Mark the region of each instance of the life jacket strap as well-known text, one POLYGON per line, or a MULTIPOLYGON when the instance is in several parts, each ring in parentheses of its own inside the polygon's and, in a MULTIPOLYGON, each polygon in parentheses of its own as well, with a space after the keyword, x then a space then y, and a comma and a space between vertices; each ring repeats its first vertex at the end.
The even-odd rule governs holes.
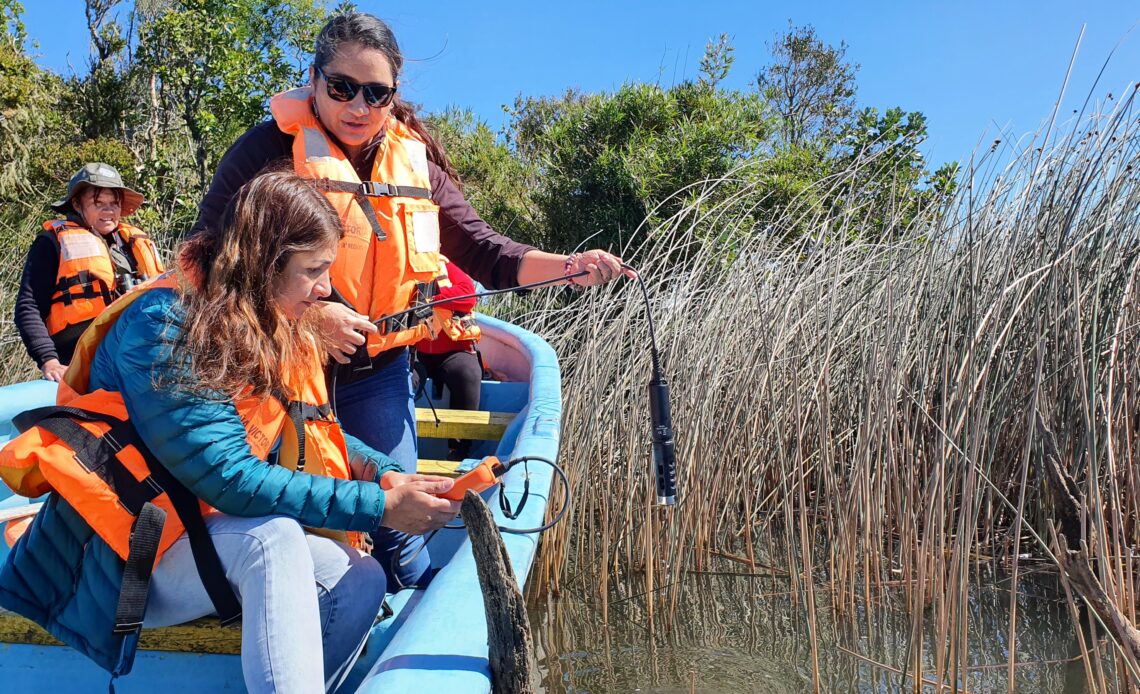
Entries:
POLYGON ((89 299, 102 297, 107 304, 111 303, 115 297, 110 287, 88 270, 80 270, 74 275, 60 279, 57 283, 55 289, 57 296, 53 296, 52 303, 62 303, 66 306, 70 306, 75 299, 89 299), (73 293, 72 288, 77 286, 81 287, 82 291, 73 293))
POLYGON ((112 672, 112 678, 129 674, 132 668, 144 619, 152 572, 167 514, 163 509, 150 502, 146 502, 137 517, 133 526, 116 609, 113 633, 123 636, 119 659, 112 672))
POLYGON ((431 199, 431 191, 427 188, 412 186, 398 186, 393 184, 368 180, 361 183, 360 186, 365 196, 373 197, 406 197, 426 199, 431 199))
POLYGON ((148 451, 141 449, 151 473, 163 487, 185 528, 199 575, 223 627, 239 622, 242 612, 241 605, 229 582, 203 518, 197 497, 186 487, 148 451))
POLYGON ((411 306, 407 309, 392 315, 377 323, 380 335, 411 329, 432 319, 434 313, 432 307, 423 305, 431 302, 440 292, 438 280, 433 280, 429 282, 416 282, 415 293, 411 306))
POLYGON ((359 183, 329 179, 321 179, 316 182, 318 189, 325 191, 352 193, 368 221, 378 240, 386 240, 387 236, 381 226, 375 210, 368 200, 369 197, 406 197, 431 199, 431 191, 426 188, 411 186, 398 186, 393 184, 373 181, 366 181, 359 183))
POLYGON ((315 405, 296 400, 291 400, 283 392, 275 391, 272 396, 281 403, 290 419, 296 432, 298 456, 296 467, 296 471, 303 471, 306 463, 305 448, 306 435, 304 425, 306 421, 314 421, 328 418, 332 411, 331 406, 327 403, 315 405))
MULTIPOLYGON (((148 504, 165 491, 186 530, 198 572, 223 626, 236 622, 241 616, 240 604, 229 583, 205 524, 198 500, 146 447, 129 421, 105 414, 79 408, 62 406, 49 406, 26 411, 13 418, 13 424, 21 432, 37 425, 57 436, 75 452, 77 461, 87 469, 103 478, 114 490, 126 509, 136 517, 135 525, 148 504), (134 446, 146 463, 150 475, 140 481, 122 464, 115 454, 127 446, 134 446), (80 426, 76 420, 90 422, 104 422, 112 428, 98 436, 80 426)), ((133 655, 125 645, 120 660, 133 655)), ((128 563, 134 548, 133 535, 128 554, 128 563)), ((147 565, 153 567, 153 555, 147 565)))
POLYGON ((138 517, 145 505, 161 494, 164 489, 150 476, 138 481, 115 455, 124 448, 133 445, 141 450, 142 445, 130 423, 114 417, 72 407, 50 406, 23 412, 12 420, 21 433, 34 424, 58 437, 73 451, 76 461, 89 471, 97 475, 112 488, 127 511, 138 517), (81 426, 76 420, 109 424, 111 428, 101 435, 94 434, 81 426))

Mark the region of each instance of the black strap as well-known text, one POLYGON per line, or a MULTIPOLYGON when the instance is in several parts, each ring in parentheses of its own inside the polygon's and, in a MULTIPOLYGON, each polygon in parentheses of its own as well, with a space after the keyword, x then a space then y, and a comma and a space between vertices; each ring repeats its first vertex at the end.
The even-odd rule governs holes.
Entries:
POLYGON ((439 280, 433 280, 429 282, 416 282, 414 297, 409 308, 393 313, 376 323, 381 335, 410 329, 431 320, 434 313, 433 308, 425 305, 433 301, 439 293, 439 280))
POLYGON ((61 439, 74 452, 75 458, 85 469, 98 475, 115 491, 121 502, 131 514, 137 516, 145 504, 163 492, 151 475, 139 481, 115 455, 125 447, 133 445, 141 449, 141 444, 133 427, 126 421, 112 416, 72 407, 58 406, 47 406, 23 412, 12 419, 14 424, 20 432, 37 425, 61 439), (98 436, 83 427, 76 421, 100 422, 110 425, 110 429, 98 436))
POLYGON ((103 470, 109 483, 113 485, 120 499, 131 513, 138 516, 149 501, 165 491, 186 530, 199 575, 223 625, 235 623, 241 616, 240 604, 229 583, 205 524, 197 498, 160 463, 138 437, 131 423, 112 416, 72 407, 50 406, 24 412, 13 418, 13 423, 21 432, 38 425, 55 434, 73 449, 79 462, 92 471, 103 470), (114 454, 128 445, 133 445, 143 458, 151 474, 142 481, 136 480, 114 454), (96 436, 72 420, 108 422, 112 428, 101 436, 96 436))
POLYGON ((361 182, 360 186, 365 196, 373 197, 406 197, 426 199, 431 199, 432 195, 431 190, 427 188, 412 186, 400 186, 388 183, 372 181, 361 182))
POLYGON ((238 621, 241 616, 241 605, 226 576, 215 547, 208 533, 197 498, 193 493, 174 477, 172 473, 147 451, 142 454, 152 474, 166 491, 177 514, 184 525, 200 577, 223 626, 227 626, 238 621))
POLYGON ((363 185, 349 182, 327 179, 322 179, 317 182, 317 186, 320 190, 352 193, 358 205, 367 219, 377 239, 382 241, 387 240, 387 236, 380 224, 379 220, 373 207, 368 200, 363 185))
POLYGON ((132 668, 145 615, 151 577, 167 515, 163 509, 149 502, 142 508, 132 528, 128 554, 123 573, 116 610, 113 633, 123 637, 118 661, 112 671, 111 689, 116 678, 128 674, 132 668))
MULTIPOLYGON (((328 403, 314 405, 297 400, 290 399, 284 392, 275 390, 272 395, 283 407, 294 427, 297 441, 298 456, 296 471, 303 471, 306 463, 305 447, 306 435, 304 424, 308 421, 314 421, 328 418, 332 413, 332 406, 328 403)), ((271 460, 271 464, 277 464, 277 460, 271 460)))
POLYGON ((111 416, 82 409, 63 406, 51 405, 27 410, 15 415, 11 420, 13 425, 20 433, 24 433, 38 424, 42 420, 58 413, 85 421, 101 421, 112 425, 123 420, 111 416))
POLYGON ((120 422, 102 435, 96 435, 84 428, 69 416, 59 413, 54 413, 40 421, 39 426, 65 442, 75 453, 75 459, 86 469, 102 478, 115 492, 123 506, 133 515, 138 516, 145 505, 162 493, 162 488, 150 475, 139 481, 115 455, 125 447, 130 445, 141 446, 133 429, 127 422, 120 422))
POLYGON ((129 551, 124 570, 115 617, 114 633, 123 634, 142 629, 151 574, 158 552, 159 543, 167 516, 166 511, 148 501, 142 508, 133 526, 129 546, 129 551))
POLYGON ((107 284, 87 270, 80 270, 74 275, 62 278, 56 284, 55 291, 59 295, 52 298, 52 303, 62 303, 69 307, 75 299, 89 299, 102 297, 107 304, 111 303, 114 298, 111 288, 107 284), (71 289, 77 286, 83 287, 81 292, 72 292, 71 289))
POLYGON ((297 456, 296 471, 303 471, 305 466, 306 460, 305 449, 306 437, 304 423, 303 410, 299 407, 302 403, 295 401, 290 401, 286 407, 286 411, 294 427, 295 431, 298 451, 297 456))
POLYGON ((328 179, 322 179, 316 182, 319 189, 329 191, 352 193, 370 225, 374 233, 379 240, 386 240, 387 236, 381 226, 375 210, 368 200, 369 197, 405 197, 431 199, 431 189, 412 186, 400 186, 388 183, 371 181, 365 181, 361 183, 328 179))

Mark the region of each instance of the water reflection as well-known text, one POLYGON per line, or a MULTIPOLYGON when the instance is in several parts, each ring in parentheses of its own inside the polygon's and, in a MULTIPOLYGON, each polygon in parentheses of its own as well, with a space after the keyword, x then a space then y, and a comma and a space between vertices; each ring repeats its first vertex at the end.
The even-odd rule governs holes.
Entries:
MULTIPOLYGON (((637 596, 610 598, 610 626, 603 624, 597 595, 571 595, 532 608, 531 617, 545 691, 553 693, 616 692, 803 692, 813 688, 813 672, 806 605, 776 579, 706 574, 688 578, 679 594, 678 615, 671 631, 651 633, 643 599, 637 596)), ((906 673, 913 624, 900 593, 891 593, 872 606, 860 604, 853 620, 834 620, 826 594, 817 593, 819 681, 822 692, 883 692, 914 691, 913 667, 906 673)), ((1068 612, 1049 577, 1023 581, 1018 590, 1016 691, 1077 693, 1088 691, 1068 612)), ((1007 690, 1009 587, 998 581, 980 587, 972 586, 967 606, 968 650, 957 691, 983 692, 1007 690)), ((923 636, 923 691, 937 692, 933 646, 939 639, 948 644, 947 634, 934 634, 933 618, 926 619, 923 636)))

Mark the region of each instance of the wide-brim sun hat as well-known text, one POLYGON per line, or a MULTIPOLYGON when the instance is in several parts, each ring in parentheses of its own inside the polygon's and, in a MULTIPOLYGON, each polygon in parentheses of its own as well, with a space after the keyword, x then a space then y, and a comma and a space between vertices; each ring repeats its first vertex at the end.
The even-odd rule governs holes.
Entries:
POLYGON ((66 196, 51 205, 51 209, 59 213, 65 213, 73 209, 70 202, 74 197, 88 187, 94 187, 120 190, 122 198, 121 207, 121 216, 126 217, 135 212, 144 201, 142 194, 125 186, 120 175, 115 168, 107 164, 99 162, 86 163, 70 180, 66 196))

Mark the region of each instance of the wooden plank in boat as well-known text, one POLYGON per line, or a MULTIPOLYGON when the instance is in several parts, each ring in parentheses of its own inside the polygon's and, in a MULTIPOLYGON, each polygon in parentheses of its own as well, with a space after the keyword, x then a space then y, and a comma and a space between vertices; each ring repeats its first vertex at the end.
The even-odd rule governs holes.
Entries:
POLYGON ((439 419, 438 425, 431 408, 416 408, 417 433, 420 437, 495 441, 501 439, 506 428, 516 415, 508 412, 492 412, 480 410, 471 411, 435 408, 439 419))
MULTIPOLYGON (((139 648, 146 650, 233 655, 240 654, 241 642, 241 629, 236 627, 222 627, 216 618, 208 617, 185 624, 154 629, 143 629, 140 636, 139 648)), ((17 614, 0 609, 0 643, 18 643, 38 645, 63 645, 35 623, 17 614)))
POLYGON ((437 460, 421 459, 417 461, 417 472, 421 474, 426 474, 437 475, 456 478, 461 474, 457 469, 461 463, 459 461, 437 460))

